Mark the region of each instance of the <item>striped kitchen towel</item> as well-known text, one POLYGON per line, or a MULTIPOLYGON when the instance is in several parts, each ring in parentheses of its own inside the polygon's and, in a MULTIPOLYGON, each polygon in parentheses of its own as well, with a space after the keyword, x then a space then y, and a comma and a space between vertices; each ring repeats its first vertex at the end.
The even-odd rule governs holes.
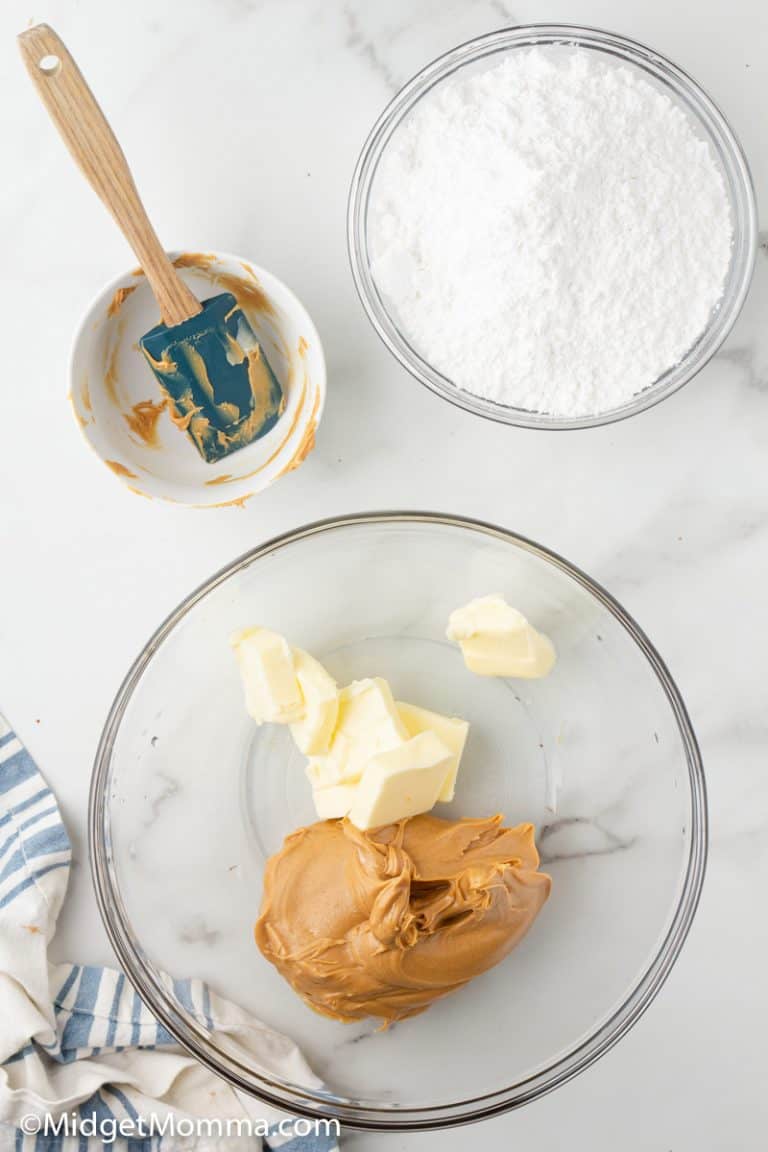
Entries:
MULTIPOLYGON (((337 1139, 331 1132, 304 1134, 306 1122, 289 1119, 230 1088, 177 1046, 172 1036, 156 1021, 122 973, 109 968, 48 962, 48 948, 65 895, 71 862, 71 847, 55 798, 19 739, 0 715, 0 1152, 93 1152, 107 1145, 119 1152, 167 1152, 182 1148, 205 1152, 251 1152, 262 1147, 291 1152, 337 1152, 337 1139)), ((286 1078, 315 1087, 321 1086, 294 1043, 217 997, 199 980, 173 981, 175 995, 207 1027, 230 1036, 255 1062, 286 1078)))

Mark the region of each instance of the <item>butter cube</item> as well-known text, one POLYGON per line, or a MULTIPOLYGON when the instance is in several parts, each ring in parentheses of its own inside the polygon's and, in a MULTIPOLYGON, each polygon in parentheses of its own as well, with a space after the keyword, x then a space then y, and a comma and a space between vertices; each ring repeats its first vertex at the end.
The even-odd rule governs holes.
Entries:
POLYGON ((469 729, 468 722, 456 717, 448 717, 438 713, 403 702, 397 702, 398 711, 411 737, 427 731, 434 732, 452 754, 451 765, 438 799, 442 802, 449 802, 454 799, 455 784, 469 729))
POLYGON ((307 773, 314 786, 326 787, 343 783, 353 783, 359 780, 368 761, 378 753, 400 745, 409 737, 406 727, 400 716, 388 683, 380 678, 358 680, 340 690, 338 701, 338 717, 329 752, 324 756, 310 756, 307 773))
POLYGON ((288 723, 300 719, 304 712, 302 694, 295 672, 292 654, 289 646, 283 637, 267 629, 256 627, 241 631, 233 635, 231 640, 239 665, 245 693, 246 710, 258 724, 266 722, 288 723))
POLYGON ((501 595, 492 595, 474 600, 451 614, 447 631, 448 638, 459 642, 467 669, 479 675, 524 678, 538 678, 548 675, 556 660, 555 648, 548 637, 536 631, 519 611, 509 606, 501 595))
POLYGON ((356 796, 357 785, 336 785, 328 787, 320 787, 313 789, 313 797, 318 819, 336 819, 347 815, 352 807, 356 796))
POLYGON ((452 751, 432 732, 424 732, 393 748, 381 752, 370 759, 356 788, 355 800, 349 813, 349 820, 362 830, 376 828, 430 810, 437 801, 451 767, 452 751))
POLYGON ((336 683, 320 662, 305 651, 293 648, 292 653, 295 674, 301 691, 304 708, 304 716, 291 724, 291 733, 298 748, 307 755, 327 753, 330 746, 338 715, 338 692, 336 683))

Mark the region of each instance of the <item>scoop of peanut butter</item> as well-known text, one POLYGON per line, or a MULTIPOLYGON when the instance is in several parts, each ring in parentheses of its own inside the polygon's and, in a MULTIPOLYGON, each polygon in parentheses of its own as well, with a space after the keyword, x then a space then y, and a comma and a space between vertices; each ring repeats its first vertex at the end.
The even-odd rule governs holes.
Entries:
POLYGON ((346 820, 317 822, 288 835, 281 850, 267 862, 262 910, 254 930, 258 946, 305 1001, 321 1014, 345 1021, 372 1016, 391 1022, 415 1015, 501 961, 524 936, 550 893, 551 878, 539 871, 532 824, 503 829, 501 816, 451 821, 421 815, 365 833, 346 820))

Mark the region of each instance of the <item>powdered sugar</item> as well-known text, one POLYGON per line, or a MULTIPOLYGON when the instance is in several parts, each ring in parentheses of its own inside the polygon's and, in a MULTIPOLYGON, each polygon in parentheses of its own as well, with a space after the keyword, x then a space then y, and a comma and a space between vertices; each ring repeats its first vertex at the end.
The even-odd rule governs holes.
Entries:
POLYGON ((681 107, 634 68, 617 65, 585 49, 518 49, 486 72, 449 77, 424 97, 398 128, 383 155, 372 189, 369 232, 375 282, 407 339, 428 362, 460 388, 506 405, 563 416, 591 415, 619 407, 681 360, 703 331, 723 291, 731 254, 732 231, 726 187, 713 154, 681 107))

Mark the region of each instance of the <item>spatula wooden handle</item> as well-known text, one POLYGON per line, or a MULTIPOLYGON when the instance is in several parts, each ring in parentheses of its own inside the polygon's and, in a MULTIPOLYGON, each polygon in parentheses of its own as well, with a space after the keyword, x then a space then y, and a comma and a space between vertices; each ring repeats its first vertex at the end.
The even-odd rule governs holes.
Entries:
POLYGON ((163 322, 169 326, 177 324, 201 311, 201 304, 181 279, 164 251, 143 207, 124 155, 102 111, 68 50, 56 33, 45 23, 29 29, 19 36, 19 45, 26 67, 51 117, 81 170, 110 212, 134 251, 148 279, 158 303, 163 322))

